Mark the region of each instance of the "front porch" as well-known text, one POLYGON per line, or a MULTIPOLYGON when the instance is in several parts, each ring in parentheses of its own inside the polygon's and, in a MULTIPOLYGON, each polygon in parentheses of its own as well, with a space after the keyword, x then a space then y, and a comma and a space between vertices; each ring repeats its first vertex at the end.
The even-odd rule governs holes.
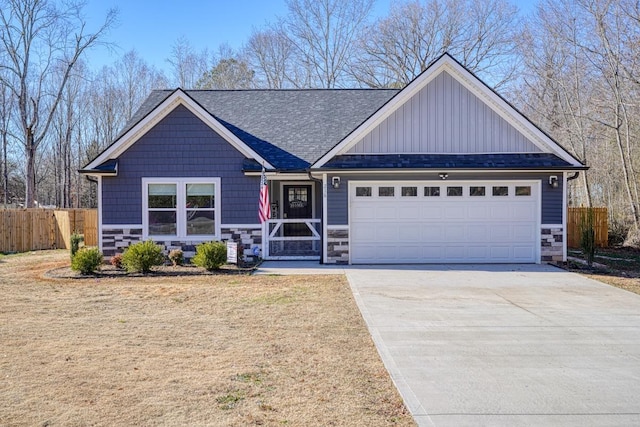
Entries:
POLYGON ((321 184, 308 180, 291 181, 287 180, 268 180, 271 205, 271 219, 267 221, 263 225, 264 240, 263 245, 263 258, 267 260, 319 260, 322 252, 322 226, 320 217, 321 207, 321 184))

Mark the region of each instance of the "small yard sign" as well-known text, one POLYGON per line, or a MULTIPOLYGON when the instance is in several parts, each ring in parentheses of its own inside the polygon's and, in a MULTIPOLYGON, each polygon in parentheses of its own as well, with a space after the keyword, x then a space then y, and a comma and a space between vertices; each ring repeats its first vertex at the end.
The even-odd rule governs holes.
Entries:
POLYGON ((236 264, 237 264, 237 243, 232 241, 228 241, 226 242, 227 250, 227 263, 236 264))

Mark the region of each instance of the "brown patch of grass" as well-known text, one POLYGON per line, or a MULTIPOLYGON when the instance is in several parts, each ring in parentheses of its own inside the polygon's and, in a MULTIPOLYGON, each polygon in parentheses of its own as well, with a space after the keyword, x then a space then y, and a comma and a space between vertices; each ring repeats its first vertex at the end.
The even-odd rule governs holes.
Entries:
POLYGON ((640 295, 640 278, 628 277, 614 276, 602 274, 583 274, 589 278, 626 290, 640 295))
POLYGON ((75 280, 46 277, 45 272, 69 262, 67 251, 52 251, 3 257, 0 266, 0 294, 3 300, 0 310, 0 373, 0 423, 4 425, 307 425, 409 425, 413 423, 380 360, 343 276, 240 276, 116 277, 75 280))

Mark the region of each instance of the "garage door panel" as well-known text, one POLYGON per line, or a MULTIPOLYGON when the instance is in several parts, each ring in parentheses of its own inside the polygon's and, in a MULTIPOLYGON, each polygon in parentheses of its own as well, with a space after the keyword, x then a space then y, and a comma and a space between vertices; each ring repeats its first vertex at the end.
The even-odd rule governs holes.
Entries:
POLYGON ((401 242, 420 242, 422 241, 421 237, 421 233, 417 232, 419 229, 419 224, 402 224, 398 226, 398 237, 401 242))
POLYGON ((381 220, 392 220, 397 218, 398 214, 398 210, 396 206, 379 206, 375 208, 375 218, 381 220))
POLYGON ((481 245, 477 246, 467 246, 467 256, 470 261, 475 262, 485 262, 487 259, 487 252, 488 248, 487 245, 481 245))
POLYGON ((510 213, 513 218, 517 218, 521 221, 534 221, 536 217, 536 207, 535 203, 529 203, 525 204, 519 204, 511 206, 511 211, 510 213))
MULTIPOLYGON (((514 259, 521 260, 528 260, 534 257, 535 256, 535 252, 533 247, 529 246, 514 246, 513 249, 513 255, 514 259)), ((527 261, 522 261, 525 262, 527 261)))
POLYGON ((513 237, 514 241, 529 241, 535 239, 536 231, 535 226, 528 224, 522 224, 520 225, 513 225, 512 227, 513 233, 513 237))
POLYGON ((444 228, 445 239, 452 243, 463 242, 467 241, 466 236, 465 229, 464 225, 450 224, 442 224, 443 230, 444 228))
MULTIPOLYGON (((442 218, 442 206, 428 206, 422 205, 420 211, 420 215, 423 220, 438 220, 442 218)), ((424 203, 429 203, 428 201, 424 203)))
POLYGON ((490 238, 489 227, 485 224, 474 224, 472 225, 468 225, 466 226, 468 241, 473 242, 486 241, 490 238))
POLYGON ((456 206, 451 203, 447 203, 444 209, 444 216, 449 220, 462 220, 466 219, 467 215, 466 214, 466 210, 464 206, 456 206))
POLYGON ((444 248, 444 252, 445 258, 454 262, 461 262, 465 260, 466 254, 466 247, 460 244, 458 245, 451 245, 444 248))
POLYGON ((491 224, 490 227, 490 242, 503 242, 511 240, 511 232, 510 228, 512 228, 508 225, 496 224, 491 224))
MULTIPOLYGON (((514 186, 524 184, 495 182, 487 183, 447 183, 447 185, 463 186, 463 196, 447 196, 446 191, 441 191, 440 196, 423 197, 422 186, 437 186, 433 183, 417 182, 401 182, 383 185, 394 186, 396 197, 378 197, 364 198, 350 197, 350 242, 351 263, 488 262, 536 262, 539 251, 539 219, 540 211, 537 185, 531 185, 531 196, 515 196, 514 186), (483 196, 470 196, 470 185, 477 186, 509 186, 508 196, 493 196, 490 190, 483 196), (401 197, 401 186, 418 186, 418 196, 401 197)), ((383 184, 366 183, 374 187, 383 184)))
MULTIPOLYGON (((377 227, 372 234, 376 236, 376 241, 383 243, 389 242, 391 241, 396 242, 400 240, 398 236, 398 228, 396 225, 382 224, 377 227)), ((395 246, 398 243, 394 243, 395 246)))
POLYGON ((364 204, 360 204, 352 207, 351 211, 352 221, 365 220, 371 220, 375 219, 375 207, 372 205, 364 204))
POLYGON ((420 225, 421 230, 422 230, 420 234, 422 238, 422 241, 427 242, 431 242, 435 241, 439 242, 444 239, 444 231, 443 227, 439 224, 424 224, 420 225))

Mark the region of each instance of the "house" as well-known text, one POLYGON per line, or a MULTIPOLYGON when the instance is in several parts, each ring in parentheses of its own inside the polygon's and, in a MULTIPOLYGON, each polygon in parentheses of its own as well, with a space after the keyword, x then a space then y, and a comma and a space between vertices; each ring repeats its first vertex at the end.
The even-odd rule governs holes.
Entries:
POLYGON ((265 259, 316 259, 326 263, 532 263, 566 261, 567 182, 587 167, 446 53, 402 90, 345 89, 331 90, 309 90, 153 91, 117 139, 80 171, 98 182, 99 245, 105 256, 114 255, 132 242, 150 238, 169 249, 181 247, 189 257, 198 242, 230 239, 241 242, 246 256, 260 252, 265 259), (272 217, 262 225, 257 218, 259 185, 263 166, 269 183, 272 217))

